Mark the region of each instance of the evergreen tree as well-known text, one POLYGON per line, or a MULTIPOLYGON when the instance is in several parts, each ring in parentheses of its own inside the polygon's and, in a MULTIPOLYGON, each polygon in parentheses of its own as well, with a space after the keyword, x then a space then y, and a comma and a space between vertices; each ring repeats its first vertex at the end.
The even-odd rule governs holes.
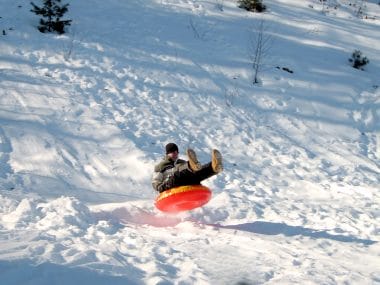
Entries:
POLYGON ((239 7, 247 10, 248 11, 258 12, 262 12, 266 10, 266 6, 263 4, 261 0, 238 0, 239 7))
POLYGON ((68 4, 61 5, 61 0, 43 0, 43 7, 39 7, 32 2, 30 3, 33 7, 32 11, 37 15, 41 15, 43 17, 40 21, 40 25, 38 27, 39 31, 43 33, 48 32, 56 32, 60 34, 65 33, 64 29, 66 25, 70 25, 72 20, 60 20, 63 16, 68 10, 68 4))

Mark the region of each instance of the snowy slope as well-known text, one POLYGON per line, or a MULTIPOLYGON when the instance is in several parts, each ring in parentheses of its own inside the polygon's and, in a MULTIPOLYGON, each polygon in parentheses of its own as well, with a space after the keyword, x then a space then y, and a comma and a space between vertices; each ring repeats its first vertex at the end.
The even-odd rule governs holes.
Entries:
POLYGON ((74 1, 70 3, 68 16, 73 22, 66 35, 42 34, 37 31, 38 17, 30 12, 30 5, 21 1, 0 0, 0 32, 0 79, 0 284, 247 284, 380 284, 380 229, 380 51, 380 7, 376 1, 366 1, 365 18, 356 17, 359 1, 336 0, 323 4, 315 0, 267 0, 268 11, 263 14, 253 14, 237 8, 235 1, 156 0, 138 1, 74 1), (205 182, 213 191, 213 199, 203 208, 177 215, 165 215, 153 207, 154 194, 150 184, 152 168, 162 155, 164 144, 175 141, 183 152, 188 147, 195 148, 202 162, 208 162, 212 148, 218 148, 224 154, 225 172, 205 182), (265 35, 270 41, 270 50, 266 53, 259 84, 253 85, 252 53, 255 30, 262 20, 265 26, 265 35), (347 60, 356 48, 371 60, 363 71, 352 68, 347 60))

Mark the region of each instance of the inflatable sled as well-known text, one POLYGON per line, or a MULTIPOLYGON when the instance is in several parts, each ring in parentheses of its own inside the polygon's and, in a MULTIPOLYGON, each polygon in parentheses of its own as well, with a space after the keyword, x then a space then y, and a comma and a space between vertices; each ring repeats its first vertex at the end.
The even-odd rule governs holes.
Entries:
POLYGON ((211 198, 211 192, 209 188, 202 185, 191 185, 187 186, 182 186, 173 188, 165 191, 159 194, 155 201, 155 206, 160 210, 164 212, 178 212, 190 210, 205 205, 211 198))

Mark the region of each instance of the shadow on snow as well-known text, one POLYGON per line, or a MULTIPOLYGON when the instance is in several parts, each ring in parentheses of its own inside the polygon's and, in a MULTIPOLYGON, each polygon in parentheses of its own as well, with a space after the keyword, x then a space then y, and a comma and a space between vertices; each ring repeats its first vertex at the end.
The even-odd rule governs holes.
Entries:
POLYGON ((365 245, 371 245, 377 243, 377 241, 370 240, 366 239, 361 239, 356 237, 345 235, 337 235, 331 234, 324 230, 315 230, 298 226, 292 226, 282 223, 265 222, 261 221, 257 221, 257 222, 241 224, 224 226, 218 225, 218 227, 222 228, 238 230, 254 233, 266 235, 279 235, 281 234, 285 236, 303 236, 310 237, 314 239, 328 239, 337 241, 342 242, 353 243, 357 243, 365 245))
POLYGON ((8 261, 0 261, 0 269, 1 279, 4 284, 12 285, 23 284, 39 285, 62 284, 83 284, 102 285, 111 284, 115 285, 120 284, 144 284, 141 280, 143 273, 137 269, 131 270, 129 276, 121 276, 117 272, 113 275, 83 267, 74 267, 55 264, 47 262, 39 264, 34 264, 30 261, 25 259, 26 260, 8 261))

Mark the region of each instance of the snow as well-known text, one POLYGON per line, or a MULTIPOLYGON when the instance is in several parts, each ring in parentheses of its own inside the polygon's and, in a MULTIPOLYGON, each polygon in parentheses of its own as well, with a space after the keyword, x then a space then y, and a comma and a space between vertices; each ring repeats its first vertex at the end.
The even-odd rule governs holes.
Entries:
POLYGON ((0 78, 0 268, 1 284, 372 284, 380 284, 380 193, 380 32, 380 7, 376 1, 365 1, 367 18, 356 17, 357 7, 344 0, 322 2, 314 0, 265 0, 268 11, 262 14, 250 13, 238 8, 235 1, 157 0, 135 1, 71 1, 67 16, 74 21, 65 35, 42 34, 37 31, 38 17, 30 12, 31 5, 20 1, 0 0, 0 32, 0 78), (162 157, 164 145, 173 141, 179 145, 182 157, 187 146, 196 149, 201 162, 209 162, 212 147, 223 153, 225 171, 204 183, 214 191, 211 201, 203 207, 184 213, 167 215, 154 208, 155 195, 150 183, 153 166, 162 157), (254 30, 262 19, 271 44, 259 75, 260 83, 253 86, 252 54, 254 30), (352 68, 348 60, 356 48, 371 60, 362 71, 352 68))

